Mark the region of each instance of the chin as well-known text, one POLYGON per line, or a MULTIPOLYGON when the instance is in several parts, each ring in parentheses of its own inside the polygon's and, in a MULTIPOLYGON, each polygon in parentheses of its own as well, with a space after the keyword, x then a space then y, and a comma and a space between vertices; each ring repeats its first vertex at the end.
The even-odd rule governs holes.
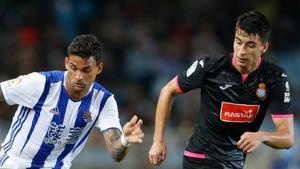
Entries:
POLYGON ((237 63, 239 67, 244 68, 246 68, 248 65, 245 63, 241 63, 239 62, 237 63))
POLYGON ((74 86, 73 89, 75 92, 81 92, 85 90, 85 88, 81 88, 81 87, 74 86))
POLYGON ((80 91, 84 91, 84 88, 76 88, 75 91, 82 92, 80 91))

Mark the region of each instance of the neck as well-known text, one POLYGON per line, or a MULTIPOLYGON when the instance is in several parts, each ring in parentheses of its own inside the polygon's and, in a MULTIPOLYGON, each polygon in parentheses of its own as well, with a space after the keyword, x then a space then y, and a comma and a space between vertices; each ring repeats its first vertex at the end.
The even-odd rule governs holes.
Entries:
POLYGON ((240 73, 244 75, 248 75, 249 74, 255 70, 256 70, 257 67, 255 65, 247 67, 241 67, 236 64, 234 64, 234 66, 240 73))
POLYGON ((67 89, 67 92, 69 96, 72 100, 77 101, 81 100, 87 93, 88 92, 77 92, 73 91, 73 92, 67 89))

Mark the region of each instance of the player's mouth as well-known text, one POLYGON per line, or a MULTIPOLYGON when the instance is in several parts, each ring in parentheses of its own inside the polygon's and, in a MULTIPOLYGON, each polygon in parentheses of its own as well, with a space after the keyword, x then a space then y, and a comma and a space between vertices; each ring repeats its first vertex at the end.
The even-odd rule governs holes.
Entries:
POLYGON ((84 88, 85 86, 85 84, 77 82, 75 82, 74 85, 79 88, 84 88))
POLYGON ((239 63, 245 63, 249 60, 248 59, 240 57, 237 58, 237 59, 239 63))

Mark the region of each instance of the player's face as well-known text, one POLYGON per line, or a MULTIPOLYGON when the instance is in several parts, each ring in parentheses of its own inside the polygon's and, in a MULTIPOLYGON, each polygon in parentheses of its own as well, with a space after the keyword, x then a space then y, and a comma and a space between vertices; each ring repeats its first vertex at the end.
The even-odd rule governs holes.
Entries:
POLYGON ((266 52, 268 48, 269 44, 268 42, 262 42, 260 38, 256 33, 256 35, 252 34, 249 34, 244 31, 240 29, 237 29, 235 33, 234 45, 234 54, 236 58, 234 63, 237 68, 245 72, 242 73, 249 73, 255 69, 258 64, 259 61, 262 54, 266 52))
POLYGON ((102 62, 97 64, 96 60, 92 57, 88 58, 90 59, 85 59, 75 55, 70 55, 67 57, 65 57, 65 66, 68 72, 66 82, 68 90, 70 90, 69 93, 80 93, 85 94, 89 89, 91 85, 95 80, 97 75, 101 73, 103 67, 103 63, 102 62))

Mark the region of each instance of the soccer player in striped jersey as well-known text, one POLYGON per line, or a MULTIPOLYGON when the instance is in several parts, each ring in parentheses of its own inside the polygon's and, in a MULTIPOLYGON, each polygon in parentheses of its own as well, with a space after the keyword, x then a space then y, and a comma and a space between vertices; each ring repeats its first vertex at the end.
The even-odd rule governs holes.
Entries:
POLYGON ((268 20, 262 13, 250 11, 243 14, 239 17, 236 23, 235 35, 233 47, 233 52, 220 57, 208 57, 197 60, 185 71, 179 74, 162 89, 157 105, 155 129, 152 146, 149 152, 149 159, 152 164, 159 165, 165 160, 167 152, 166 146, 164 140, 164 131, 171 107, 173 99, 176 95, 184 93, 196 88, 201 88, 201 105, 197 121, 193 135, 190 138, 183 154, 183 169, 242 169, 247 154, 256 150, 259 145, 264 144, 274 148, 283 149, 290 148, 294 142, 294 132, 293 113, 290 108, 291 103, 289 85, 285 71, 281 68, 264 60, 262 55, 266 52, 269 46, 268 40, 270 32, 270 26, 268 20), (270 111, 276 128, 274 131, 258 131, 262 123, 267 111, 270 111))
POLYGON ((10 105, 19 105, 17 110, 13 118, 11 126, 2 146, 0 154, 0 168, 9 168, 13 169, 22 168, 70 168, 72 160, 82 150, 93 127, 98 127, 103 135, 110 154, 114 160, 121 161, 125 156, 130 145, 134 143, 142 143, 144 134, 141 128, 142 124, 142 120, 135 116, 121 128, 119 120, 117 104, 112 93, 111 93, 95 81, 97 75, 100 74, 103 68, 102 56, 102 43, 93 35, 78 35, 71 43, 68 48, 68 53, 64 60, 67 71, 60 71, 36 72, 21 76, 15 79, 1 82, 0 99, 10 105))

